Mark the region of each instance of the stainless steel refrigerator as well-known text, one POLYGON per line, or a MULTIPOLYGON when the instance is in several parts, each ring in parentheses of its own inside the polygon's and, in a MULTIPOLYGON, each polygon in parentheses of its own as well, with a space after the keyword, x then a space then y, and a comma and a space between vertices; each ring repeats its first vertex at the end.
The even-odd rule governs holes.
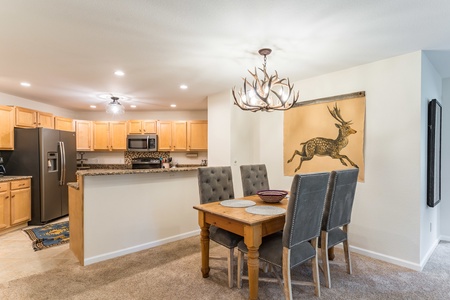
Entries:
POLYGON ((31 175, 32 214, 32 218, 29 224, 34 225, 44 224, 52 220, 68 215, 68 191, 67 182, 75 182, 77 166, 76 157, 76 143, 75 132, 62 131, 44 128, 36 128, 30 129, 14 128, 14 140, 15 138, 14 150, 9 153, 9 157, 7 157, 6 168, 8 175, 31 175))

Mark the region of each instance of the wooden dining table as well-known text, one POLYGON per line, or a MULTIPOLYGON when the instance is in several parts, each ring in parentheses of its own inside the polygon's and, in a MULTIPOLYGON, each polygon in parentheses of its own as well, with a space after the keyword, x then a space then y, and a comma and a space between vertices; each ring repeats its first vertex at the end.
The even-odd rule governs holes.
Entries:
MULTIPOLYGON (((213 202, 211 203, 195 205, 193 208, 198 210, 198 222, 201 229, 201 244, 202 264, 201 271, 204 278, 208 278, 210 269, 209 264, 209 226, 213 225, 244 237, 244 242, 248 249, 247 259, 249 286, 249 299, 258 299, 259 254, 258 250, 261 244, 263 237, 279 231, 283 229, 285 221, 285 214, 271 215, 262 215, 249 213, 243 208, 227 207, 220 204, 220 202, 213 202)), ((252 200, 258 205, 267 205, 279 207, 287 209, 288 200, 286 198, 278 203, 265 203, 256 195, 235 199, 236 200, 252 200)))

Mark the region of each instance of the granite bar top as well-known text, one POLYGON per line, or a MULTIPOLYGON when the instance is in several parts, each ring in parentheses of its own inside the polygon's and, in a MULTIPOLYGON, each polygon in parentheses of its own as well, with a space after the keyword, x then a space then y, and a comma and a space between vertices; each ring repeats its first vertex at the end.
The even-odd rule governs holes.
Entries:
POLYGON ((79 170, 75 173, 80 176, 90 176, 111 175, 115 175, 138 174, 159 173, 174 172, 178 172, 193 171, 197 170, 200 166, 196 166, 194 167, 179 167, 166 169, 162 168, 152 169, 95 169, 79 170))
POLYGON ((0 178, 0 182, 5 182, 19 180, 32 178, 32 176, 24 176, 12 175, 10 176, 1 176, 0 178))

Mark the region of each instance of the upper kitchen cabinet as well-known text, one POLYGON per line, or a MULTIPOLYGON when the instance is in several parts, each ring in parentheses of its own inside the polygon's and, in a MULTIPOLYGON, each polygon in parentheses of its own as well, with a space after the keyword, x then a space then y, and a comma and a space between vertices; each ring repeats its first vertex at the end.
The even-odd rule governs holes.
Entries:
POLYGON ((0 106, 0 149, 5 150, 13 150, 14 146, 14 108, 9 106, 0 106))
POLYGON ((158 121, 158 151, 187 151, 187 121, 158 121))
POLYGON ((187 121, 187 135, 188 151, 206 151, 208 147, 208 142, 207 138, 208 134, 208 124, 206 120, 200 120, 196 121, 187 121))
POLYGON ((128 123, 128 134, 153 134, 157 133, 157 121, 155 120, 130 120, 126 123, 128 123))
POLYGON ((52 114, 33 110, 25 108, 19 107, 15 107, 15 126, 18 127, 29 128, 33 128, 40 127, 54 129, 54 118, 52 114))
POLYGON ((55 116, 54 121, 54 129, 66 131, 74 131, 74 122, 72 119, 55 116))
POLYGON ((77 120, 75 121, 76 129, 76 145, 77 151, 92 151, 93 149, 93 132, 92 134, 93 121, 77 120))
POLYGON ((117 122, 97 121, 99 122, 93 122, 93 136, 94 140, 93 147, 94 150, 106 150, 110 151, 115 150, 126 150, 126 146, 127 124, 125 121, 117 122))

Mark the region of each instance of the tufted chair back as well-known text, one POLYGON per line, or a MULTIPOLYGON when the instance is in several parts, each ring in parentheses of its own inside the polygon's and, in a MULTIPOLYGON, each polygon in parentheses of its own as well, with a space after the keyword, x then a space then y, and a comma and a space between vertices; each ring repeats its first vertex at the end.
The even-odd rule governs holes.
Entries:
POLYGON ((200 199, 200 203, 202 204, 224 200, 230 199, 234 199, 234 190, 232 178, 232 172, 230 166, 223 167, 207 167, 198 169, 198 182, 200 199))
POLYGON ((242 183, 243 191, 244 196, 255 195, 258 191, 263 190, 268 190, 269 188, 268 176, 265 164, 259 164, 257 165, 244 165, 240 166, 242 183))

